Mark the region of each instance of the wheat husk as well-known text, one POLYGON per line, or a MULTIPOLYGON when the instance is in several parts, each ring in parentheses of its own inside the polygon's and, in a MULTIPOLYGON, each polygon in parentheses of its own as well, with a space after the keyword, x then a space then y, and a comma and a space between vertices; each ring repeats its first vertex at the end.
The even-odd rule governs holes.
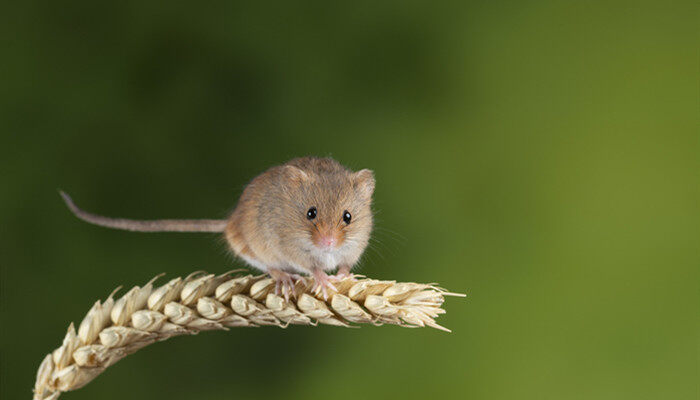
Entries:
POLYGON ((63 392, 77 389, 88 383, 112 364, 145 346, 174 336, 195 334, 208 330, 227 330, 234 327, 242 327, 306 325, 315 326, 319 324, 347 327, 357 324, 390 324, 407 327, 430 327, 448 332, 447 328, 437 324, 434 319, 446 311, 441 307, 446 296, 465 296, 448 292, 434 284, 401 283, 368 279, 345 278, 334 282, 337 292, 332 292, 327 299, 320 295, 314 295, 312 278, 301 278, 296 284, 294 296, 288 300, 275 293, 275 282, 266 275, 235 275, 228 273, 217 275, 196 272, 184 278, 175 278, 158 287, 154 287, 155 277, 142 287, 136 286, 115 300, 115 291, 104 301, 96 301, 76 329, 71 322, 61 345, 43 359, 38 370, 33 400, 54 400, 63 392))

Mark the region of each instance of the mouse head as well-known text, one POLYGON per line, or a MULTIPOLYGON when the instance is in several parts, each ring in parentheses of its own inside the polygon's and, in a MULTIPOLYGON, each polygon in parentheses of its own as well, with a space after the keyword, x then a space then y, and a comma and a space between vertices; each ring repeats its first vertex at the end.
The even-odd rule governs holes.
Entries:
POLYGON ((291 186, 290 200, 294 210, 288 210, 295 215, 290 223, 295 231, 304 233, 301 246, 313 254, 326 253, 345 254, 357 260, 367 245, 372 228, 371 202, 375 184, 374 173, 366 168, 357 172, 349 171, 333 160, 329 159, 315 159, 315 165, 302 168, 292 165, 285 166, 285 173, 291 186))

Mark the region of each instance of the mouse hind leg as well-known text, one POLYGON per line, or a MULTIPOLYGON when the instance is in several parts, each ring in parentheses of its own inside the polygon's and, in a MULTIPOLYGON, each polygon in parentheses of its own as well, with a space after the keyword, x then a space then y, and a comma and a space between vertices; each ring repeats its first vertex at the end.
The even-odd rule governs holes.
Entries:
POLYGON ((263 272, 268 272, 268 265, 261 260, 248 244, 247 240, 238 228, 238 220, 232 219, 225 232, 225 236, 230 248, 235 255, 251 266, 263 272))

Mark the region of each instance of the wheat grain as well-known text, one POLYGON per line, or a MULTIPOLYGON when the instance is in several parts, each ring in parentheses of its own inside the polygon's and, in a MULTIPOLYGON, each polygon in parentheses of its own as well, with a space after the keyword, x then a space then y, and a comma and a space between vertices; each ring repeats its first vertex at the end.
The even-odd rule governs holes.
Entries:
POLYGON ((77 389, 85 385, 115 362, 145 346, 177 335, 192 334, 207 330, 226 330, 230 327, 309 325, 325 324, 346 327, 353 323, 378 325, 385 324, 413 327, 430 327, 450 332, 435 322, 435 317, 446 312, 441 307, 446 295, 465 296, 460 294, 450 293, 432 284, 404 283, 366 279, 341 279, 334 283, 338 291, 326 299, 312 294, 313 280, 309 278, 300 279, 296 284, 294 296, 289 300, 275 294, 275 282, 265 275, 233 276, 231 272, 219 275, 196 272, 183 279, 178 277, 157 288, 153 285, 158 276, 141 287, 135 287, 114 301, 116 290, 103 302, 97 301, 79 324, 77 332, 72 322, 61 346, 45 357, 38 370, 33 400, 54 400, 63 392, 77 389))

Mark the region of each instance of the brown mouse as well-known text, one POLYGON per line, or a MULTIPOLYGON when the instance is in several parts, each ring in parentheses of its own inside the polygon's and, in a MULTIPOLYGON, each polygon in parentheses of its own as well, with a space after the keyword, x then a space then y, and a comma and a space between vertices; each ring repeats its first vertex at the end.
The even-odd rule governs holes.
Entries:
POLYGON ((316 279, 316 292, 328 297, 327 289, 335 289, 326 271, 338 268, 338 274, 348 276, 368 244, 373 225, 371 205, 375 182, 373 171, 366 169, 354 172, 330 158, 303 157, 291 160, 283 165, 272 167, 255 178, 247 185, 230 217, 224 220, 135 220, 105 217, 89 213, 78 208, 67 194, 60 192, 69 209, 79 218, 87 222, 106 227, 143 232, 222 232, 234 253, 254 268, 270 274, 277 282, 277 290, 287 297, 291 294, 297 274, 310 274, 316 279))

